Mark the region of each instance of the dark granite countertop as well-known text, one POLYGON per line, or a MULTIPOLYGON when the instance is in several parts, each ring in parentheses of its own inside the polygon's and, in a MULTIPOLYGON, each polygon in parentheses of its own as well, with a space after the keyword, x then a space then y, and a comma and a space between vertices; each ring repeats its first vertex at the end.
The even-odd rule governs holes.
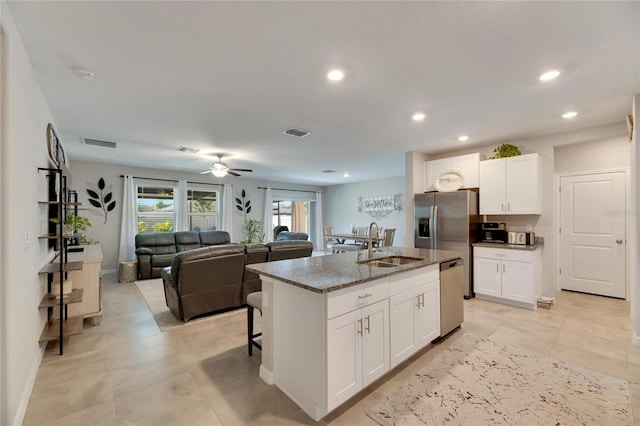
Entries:
MULTIPOLYGON (((381 278, 443 262, 461 257, 461 253, 451 251, 392 247, 384 247, 381 252, 374 253, 375 259, 391 256, 402 256, 413 257, 423 259, 412 263, 390 267, 380 267, 356 263, 357 257, 357 252, 349 252, 323 256, 294 259, 247 265, 247 270, 316 292, 323 293, 329 292, 381 278)), ((361 260, 367 260, 367 251, 362 251, 361 260)))

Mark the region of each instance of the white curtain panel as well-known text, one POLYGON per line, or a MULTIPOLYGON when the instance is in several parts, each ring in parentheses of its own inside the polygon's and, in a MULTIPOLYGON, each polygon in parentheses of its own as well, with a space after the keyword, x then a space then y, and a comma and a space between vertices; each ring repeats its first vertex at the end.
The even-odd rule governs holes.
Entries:
POLYGON ((322 217, 322 192, 316 190, 315 197, 316 195, 315 210, 315 228, 313 234, 313 242, 317 251, 324 250, 323 222, 322 217))
POLYGON ((135 249, 135 235, 137 234, 136 211, 136 197, 135 182, 133 177, 129 175, 124 175, 124 181, 122 207, 122 213, 120 233, 120 241, 118 258, 119 262, 136 260, 135 249))
POLYGON ((224 184, 223 188, 222 207, 222 230, 227 231, 230 235, 231 241, 234 241, 232 220, 233 214, 233 185, 229 184, 224 184))
POLYGON ((175 224, 174 231, 189 231, 188 220, 188 205, 187 180, 178 180, 177 185, 175 196, 174 195, 175 201, 174 205, 175 207, 175 224))
POLYGON ((268 187, 265 190, 264 204, 263 217, 263 232, 265 235, 265 243, 268 242, 273 241, 273 202, 272 189, 268 187))

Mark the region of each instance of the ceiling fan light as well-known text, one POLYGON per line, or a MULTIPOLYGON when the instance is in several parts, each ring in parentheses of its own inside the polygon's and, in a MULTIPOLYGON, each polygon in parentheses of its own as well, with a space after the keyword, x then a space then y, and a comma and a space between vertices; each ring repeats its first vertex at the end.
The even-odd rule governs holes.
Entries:
POLYGON ((215 176, 220 178, 226 176, 227 172, 227 170, 225 169, 216 168, 214 167, 211 171, 211 173, 215 176))

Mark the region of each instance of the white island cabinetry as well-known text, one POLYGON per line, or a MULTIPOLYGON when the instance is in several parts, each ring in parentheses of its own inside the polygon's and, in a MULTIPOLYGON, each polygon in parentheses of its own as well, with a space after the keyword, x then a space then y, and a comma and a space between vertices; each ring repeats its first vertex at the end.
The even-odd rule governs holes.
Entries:
POLYGON ((397 281, 393 284, 389 301, 390 305, 391 336, 391 367, 393 368, 440 335, 440 312, 439 271, 436 269, 426 272, 422 270, 407 272, 403 278, 398 277, 397 281))
POLYGON ((412 332, 413 348, 406 354, 413 353, 439 336, 439 263, 325 293, 319 293, 263 275, 263 349, 260 375, 268 383, 275 384, 314 419, 318 420, 390 370, 392 352, 389 342, 394 342, 395 334, 404 343, 405 325, 404 314, 394 317, 389 305, 390 299, 411 291, 411 319, 415 333, 412 332))

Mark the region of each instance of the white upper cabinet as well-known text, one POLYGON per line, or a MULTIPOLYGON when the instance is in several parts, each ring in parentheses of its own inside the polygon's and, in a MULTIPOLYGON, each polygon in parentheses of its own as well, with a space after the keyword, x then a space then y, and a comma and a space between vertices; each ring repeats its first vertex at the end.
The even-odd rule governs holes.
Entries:
POLYGON ((479 188, 479 178, 478 169, 480 160, 482 159, 479 153, 473 154, 463 155, 425 162, 425 175, 424 192, 435 191, 434 183, 437 177, 448 171, 456 171, 462 174, 463 178, 463 183, 462 188, 479 188))
POLYGON ((480 214, 486 215, 527 214, 541 214, 541 160, 539 154, 529 154, 519 156, 499 159, 479 161, 480 195, 480 214))

